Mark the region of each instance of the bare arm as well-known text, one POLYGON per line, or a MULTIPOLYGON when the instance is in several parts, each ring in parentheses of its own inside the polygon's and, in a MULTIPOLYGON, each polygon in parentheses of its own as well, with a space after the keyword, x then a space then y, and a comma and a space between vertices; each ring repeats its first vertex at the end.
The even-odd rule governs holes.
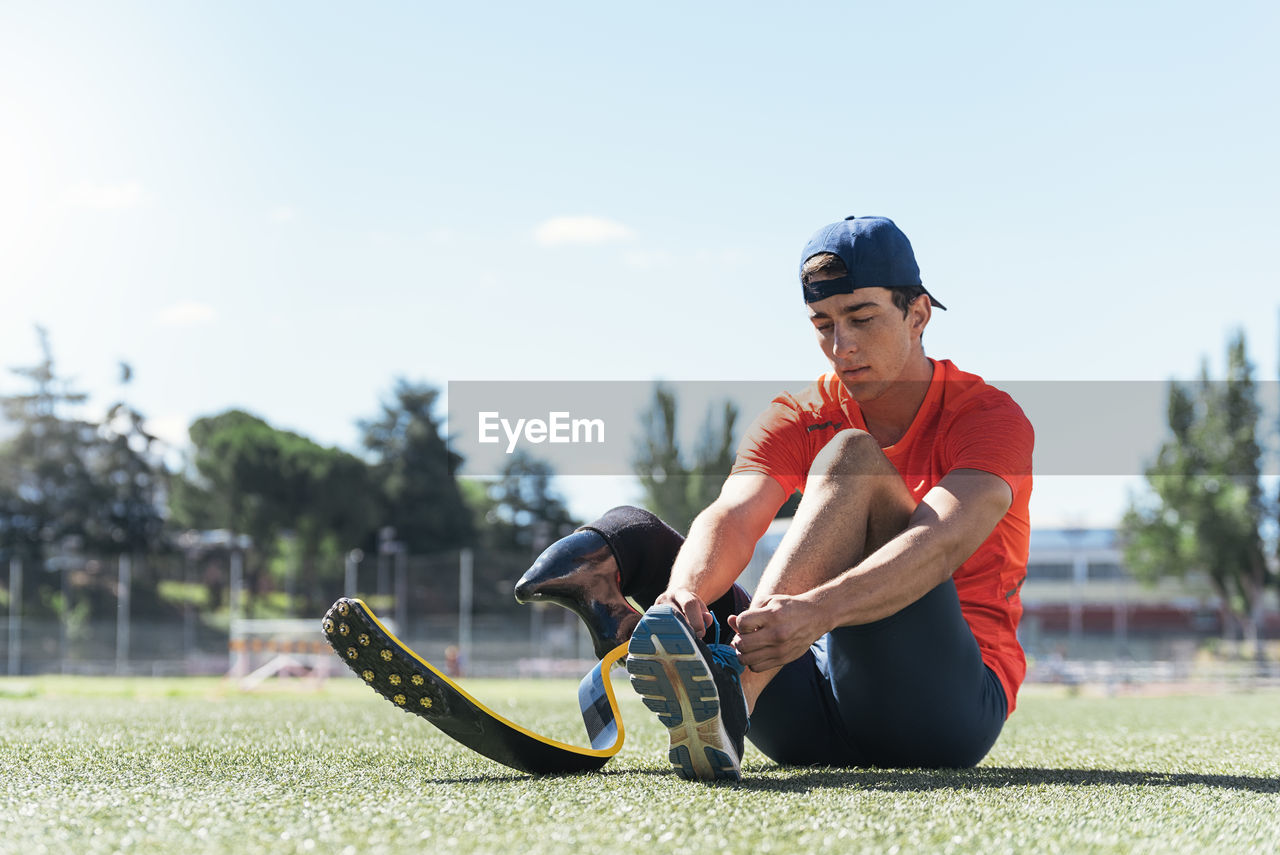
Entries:
POLYGON ((797 596, 772 596, 739 615, 733 625, 739 635, 735 642, 744 663, 758 671, 778 667, 800 656, 813 642, 835 627, 869 623, 894 614, 946 580, 983 543, 1012 504, 1012 492, 1007 483, 997 475, 976 470, 954 470, 927 493, 910 518, 905 530, 851 569, 808 592, 797 596))
POLYGON ((782 487, 771 477, 754 473, 741 473, 727 478, 718 498, 693 521, 687 538, 674 563, 667 591, 657 601, 670 603, 681 610, 695 632, 703 632, 710 619, 706 605, 726 593, 749 562, 757 542, 764 533, 787 497, 782 487))

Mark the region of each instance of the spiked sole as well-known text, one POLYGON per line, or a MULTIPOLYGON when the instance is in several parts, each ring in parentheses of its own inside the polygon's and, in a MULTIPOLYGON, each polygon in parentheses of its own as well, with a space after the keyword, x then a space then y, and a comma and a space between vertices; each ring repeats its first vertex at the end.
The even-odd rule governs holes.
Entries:
POLYGON ((740 759, 723 725, 718 695, 711 672, 687 626, 666 607, 658 606, 646 612, 632 636, 626 665, 633 687, 668 730, 671 742, 669 758, 677 774, 686 779, 703 781, 740 780, 740 759))
POLYGON ((611 652, 590 676, 594 685, 578 690, 592 748, 582 748, 550 739, 520 726, 492 711, 408 648, 384 626, 362 600, 344 598, 338 600, 323 618, 322 629, 329 643, 355 673, 382 696, 404 711, 420 716, 464 746, 509 767, 534 774, 582 773, 599 769, 620 749, 625 735, 608 675, 609 669, 625 652, 625 645, 611 652))

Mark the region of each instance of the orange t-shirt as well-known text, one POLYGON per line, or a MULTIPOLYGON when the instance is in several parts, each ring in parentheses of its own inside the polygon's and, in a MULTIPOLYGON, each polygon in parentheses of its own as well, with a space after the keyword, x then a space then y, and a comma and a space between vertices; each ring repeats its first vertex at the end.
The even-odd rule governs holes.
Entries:
MULTIPOLYGON (((1031 424, 1009 395, 985 383, 979 376, 958 370, 949 360, 933 361, 933 374, 926 396, 903 438, 883 450, 917 502, 949 472, 958 468, 987 471, 1007 481, 1013 493, 1012 505, 986 540, 953 574, 964 618, 976 638, 984 661, 1002 681, 1011 714, 1026 670, 1025 656, 1016 636, 1022 609, 1019 591, 1026 574, 1030 528, 1028 503, 1032 487, 1031 465, 1034 436, 1031 424)), ((733 472, 759 472, 772 476, 788 494, 803 489, 814 458, 837 431, 847 428, 867 429, 860 410, 835 373, 828 373, 798 395, 784 394, 776 398, 748 430, 739 446, 733 472)))

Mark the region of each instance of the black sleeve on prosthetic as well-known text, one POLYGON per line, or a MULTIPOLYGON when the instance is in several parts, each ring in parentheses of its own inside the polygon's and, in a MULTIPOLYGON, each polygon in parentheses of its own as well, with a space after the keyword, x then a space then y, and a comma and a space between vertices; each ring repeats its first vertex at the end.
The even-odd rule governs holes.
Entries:
MULTIPOLYGON (((601 534, 609 546, 618 565, 622 593, 647 610, 667 588, 673 563, 684 541, 681 535, 649 511, 631 506, 619 506, 608 511, 598 519, 579 528, 601 534)), ((708 606, 721 625, 721 642, 725 643, 734 636, 727 623, 727 616, 741 612, 750 604, 750 597, 742 587, 735 583, 727 593, 708 606)))
POLYGON ((621 591, 645 609, 649 608, 660 594, 666 590, 673 562, 685 538, 649 511, 631 506, 618 506, 608 511, 598 519, 583 526, 578 530, 591 530, 601 535, 610 547, 619 568, 621 591))

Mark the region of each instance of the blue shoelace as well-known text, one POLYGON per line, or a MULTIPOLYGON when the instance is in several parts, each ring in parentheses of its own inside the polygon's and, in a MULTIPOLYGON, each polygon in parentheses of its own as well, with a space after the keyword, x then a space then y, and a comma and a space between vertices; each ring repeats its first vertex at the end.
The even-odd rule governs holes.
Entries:
MULTIPOLYGON (((715 662, 729 671, 735 683, 740 683, 739 676, 744 669, 735 649, 730 645, 713 641, 706 644, 712 658, 715 662)), ((712 638, 718 640, 720 636, 720 626, 717 617, 712 613, 712 627, 710 633, 712 638)))
MULTIPOLYGON (((720 631, 720 626, 717 618, 712 613, 712 620, 711 637, 716 640, 709 643, 705 642, 712 659, 715 663, 726 669, 733 682, 737 686, 739 693, 743 691, 741 686, 740 675, 745 667, 740 660, 736 651, 731 645, 719 643, 720 631)), ((750 717, 748 716, 745 723, 746 732, 750 730, 750 717)))

